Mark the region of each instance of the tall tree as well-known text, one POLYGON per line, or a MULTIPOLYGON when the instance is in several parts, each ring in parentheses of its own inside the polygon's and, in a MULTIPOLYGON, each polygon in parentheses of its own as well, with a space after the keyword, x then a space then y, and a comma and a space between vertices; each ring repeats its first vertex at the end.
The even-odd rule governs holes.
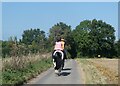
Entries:
POLYGON ((21 42, 27 45, 28 46, 28 50, 30 50, 30 52, 34 53, 39 52, 44 49, 45 44, 46 46, 46 41, 45 32, 39 29, 31 29, 29 30, 25 30, 22 36, 21 42))
POLYGON ((115 44, 115 48, 117 56, 120 57, 120 38, 115 44))
POLYGON ((22 39, 21 41, 23 41, 21 42, 29 45, 32 44, 33 41, 35 41, 35 43, 41 43, 46 39, 45 36, 45 32, 44 31, 40 31, 40 29, 29 29, 31 30, 26 30, 23 32, 22 39))
MULTIPOLYGON (((65 47, 69 52, 71 49, 71 39, 70 41, 71 35, 71 26, 69 25, 64 24, 66 23, 60 22, 58 23, 51 27, 53 28, 50 28, 49 37, 49 41, 51 44, 50 45, 52 48, 53 50, 53 46, 55 45, 53 45, 55 42, 57 37, 59 37, 64 38, 66 43, 66 47, 65 47)), ((69 54, 70 56, 70 51, 69 54)))
POLYGON ((68 35, 71 31, 71 26, 69 26, 62 22, 58 23, 53 26, 51 27, 53 28, 50 28, 49 34, 50 32, 49 36, 52 40, 56 40, 56 38, 60 36, 60 37, 67 38, 68 35))
POLYGON ((77 50, 78 49, 79 49, 78 51, 85 55, 87 54, 88 55, 93 54, 91 55, 96 55, 100 54, 100 55, 109 57, 113 55, 112 51, 114 50, 113 47, 115 38, 114 33, 115 32, 114 28, 110 25, 106 23, 101 20, 99 20, 93 19, 92 21, 88 20, 82 21, 76 28, 73 32, 74 32, 74 38, 78 46, 77 50))
POLYGON ((76 50, 79 57, 79 55, 83 55, 83 56, 87 54, 88 54, 89 47, 90 43, 89 34, 87 30, 88 30, 87 24, 90 22, 86 21, 85 22, 81 22, 80 25, 77 26, 75 30, 73 30, 72 34, 73 32, 73 36, 76 46, 76 50))

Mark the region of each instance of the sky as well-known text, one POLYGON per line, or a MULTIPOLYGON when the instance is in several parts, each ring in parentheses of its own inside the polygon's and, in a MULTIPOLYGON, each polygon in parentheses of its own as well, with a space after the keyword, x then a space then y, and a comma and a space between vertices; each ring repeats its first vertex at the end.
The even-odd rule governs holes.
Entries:
POLYGON ((3 2, 119 2, 119 0, 0 0, 3 2))
POLYGON ((118 12, 119 10, 118 17, 118 37, 120 40, 120 2, 119 0, 118 7, 118 12))
POLYGON ((2 2, 2 40, 9 40, 7 39, 11 36, 17 36, 17 37, 19 40, 22 36, 24 30, 27 30, 31 28, 39 28, 47 33, 48 33, 50 28, 55 24, 62 22, 66 23, 67 25, 71 25, 73 29, 82 21, 85 20, 91 20, 93 19, 102 20, 109 24, 111 24, 115 29, 116 30, 115 35, 118 40, 118 3, 116 2, 2 2))

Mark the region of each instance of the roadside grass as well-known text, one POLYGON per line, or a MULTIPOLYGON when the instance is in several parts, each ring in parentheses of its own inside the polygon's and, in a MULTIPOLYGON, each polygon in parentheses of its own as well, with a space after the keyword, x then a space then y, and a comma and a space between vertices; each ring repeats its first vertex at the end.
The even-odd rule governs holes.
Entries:
POLYGON ((2 85, 2 71, 0 69, 0 85, 2 85))
POLYGON ((119 77, 118 70, 119 72, 118 67, 118 59, 97 59, 91 60, 93 59, 88 59, 89 62, 96 67, 96 69, 100 71, 102 75, 106 77, 106 82, 110 84, 118 84, 118 79, 119 77))
POLYGON ((0 54, 0 86, 2 83, 2 58, 0 54))
POLYGON ((91 58, 93 59, 89 58, 90 59, 86 58, 88 59, 83 58, 85 59, 81 58, 77 58, 76 60, 79 62, 80 66, 84 72, 85 74, 84 73, 85 79, 85 83, 88 84, 110 84, 117 85, 118 83, 118 76, 119 78, 118 71, 118 67, 117 69, 118 65, 118 59, 114 58, 113 59, 103 58, 91 58))
POLYGON ((8 67, 10 68, 5 68, 2 72, 2 85, 4 86, 8 85, 6 86, 10 85, 9 86, 21 85, 26 82, 32 78, 36 77, 37 75, 46 70, 52 66, 52 62, 50 58, 42 58, 42 59, 34 61, 35 62, 30 62, 27 64, 28 65, 24 67, 19 69, 15 69, 8 67))
POLYGON ((82 59, 84 58, 77 58, 77 60, 80 64, 83 70, 85 77, 85 84, 106 84, 105 78, 106 79, 103 75, 102 77, 101 73, 96 69, 96 67, 90 63, 87 59, 88 58, 84 59, 86 58, 82 59))

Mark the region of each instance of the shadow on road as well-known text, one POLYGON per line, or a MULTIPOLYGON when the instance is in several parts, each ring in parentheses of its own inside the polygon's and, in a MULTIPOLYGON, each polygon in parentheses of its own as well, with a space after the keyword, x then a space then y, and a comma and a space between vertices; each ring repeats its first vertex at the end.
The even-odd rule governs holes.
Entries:
POLYGON ((71 72, 67 72, 69 71, 73 68, 64 68, 63 70, 62 68, 61 76, 66 76, 70 75, 71 72))
POLYGON ((64 70, 68 71, 66 70, 71 70, 73 68, 66 68, 61 70, 66 71, 64 70))
POLYGON ((61 76, 66 76, 70 75, 70 72, 63 72, 62 71, 61 76))

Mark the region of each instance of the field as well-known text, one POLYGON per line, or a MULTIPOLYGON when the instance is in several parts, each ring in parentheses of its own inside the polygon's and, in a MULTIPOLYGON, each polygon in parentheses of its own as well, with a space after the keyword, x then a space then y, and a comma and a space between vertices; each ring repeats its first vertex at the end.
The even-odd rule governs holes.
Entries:
POLYGON ((85 76, 85 83, 88 84, 118 84, 118 59, 105 59, 101 58, 103 59, 80 59, 80 63, 84 74, 85 76))

